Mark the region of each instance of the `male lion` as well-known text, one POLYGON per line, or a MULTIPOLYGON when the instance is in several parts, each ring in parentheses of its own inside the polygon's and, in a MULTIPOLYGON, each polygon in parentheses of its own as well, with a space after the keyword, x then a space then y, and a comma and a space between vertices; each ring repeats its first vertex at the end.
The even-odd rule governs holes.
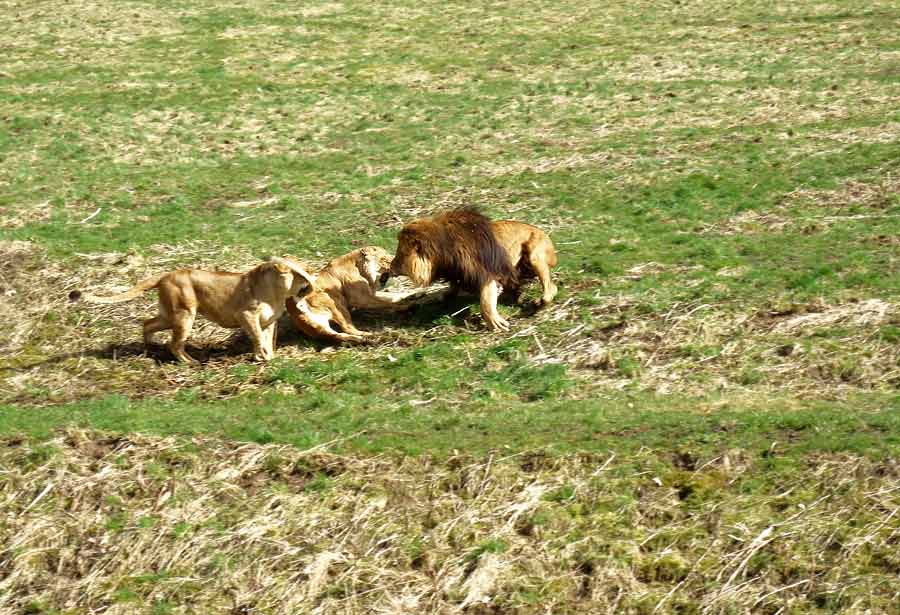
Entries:
POLYGON ((185 352, 185 343, 198 312, 221 326, 229 328, 242 328, 252 339, 255 359, 265 361, 274 357, 274 352, 277 322, 285 307, 285 301, 288 296, 307 294, 315 289, 315 277, 309 274, 300 263, 288 258, 276 258, 257 266, 247 273, 214 272, 192 269, 183 269, 159 274, 142 281, 124 293, 112 296, 84 295, 87 301, 106 304, 128 301, 153 288, 158 289, 160 315, 143 322, 143 336, 145 345, 149 345, 154 332, 172 329, 172 336, 169 347, 175 357, 182 362, 198 362, 185 352))
POLYGON ((509 323, 497 311, 497 301, 502 290, 518 293, 522 280, 538 276, 543 286, 542 304, 550 303, 558 291, 550 276, 550 268, 557 264, 555 249, 547 234, 535 227, 524 223, 507 220, 492 222, 472 206, 409 222, 399 233, 397 251, 391 266, 391 273, 408 276, 416 285, 425 286, 438 279, 445 279, 455 288, 479 292, 482 315, 490 329, 505 331, 509 330, 509 323))
POLYGON ((301 332, 310 337, 334 341, 361 342, 372 333, 357 329, 352 322, 350 309, 397 310, 399 305, 406 297, 379 295, 377 291, 390 274, 391 255, 382 248, 375 246, 366 246, 334 259, 317 273, 316 290, 301 299, 288 298, 286 302, 287 309, 294 323, 301 332), (337 331, 332 328, 331 322, 336 323, 343 331, 337 331))

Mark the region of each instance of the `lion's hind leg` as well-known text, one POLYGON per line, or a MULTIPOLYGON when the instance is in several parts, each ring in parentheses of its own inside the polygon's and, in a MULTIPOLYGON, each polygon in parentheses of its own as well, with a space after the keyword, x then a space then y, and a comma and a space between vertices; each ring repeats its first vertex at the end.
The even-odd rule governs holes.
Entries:
POLYGON ((197 312, 197 302, 192 287, 179 284, 176 280, 165 279, 158 285, 160 316, 144 324, 144 331, 145 343, 156 330, 172 329, 171 339, 168 346, 171 352, 178 361, 189 363, 198 363, 198 361, 189 355, 185 349, 185 343, 192 329, 197 312))
POLYGON ((172 329, 172 324, 166 315, 161 314, 157 316, 143 321, 143 338, 145 349, 151 345, 152 341, 152 337, 154 333, 166 330, 172 329))
POLYGON ((185 351, 185 343, 191 331, 196 314, 195 310, 185 309, 175 310, 173 315, 172 332, 172 336, 169 347, 173 355, 180 361, 188 363, 199 363, 185 351))
POLYGON ((294 323, 300 331, 309 337, 331 341, 360 343, 365 341, 366 332, 361 331, 352 326, 352 321, 345 326, 341 322, 342 318, 337 306, 334 302, 326 301, 327 307, 319 306, 312 308, 305 299, 296 303, 296 310, 291 310, 294 323), (332 318, 343 328, 345 332, 337 331, 331 327, 332 318))
POLYGON ((491 280, 483 285, 480 292, 480 303, 482 315, 489 328, 500 331, 508 331, 510 327, 508 321, 502 317, 497 309, 497 304, 501 290, 500 285, 496 280, 491 280))
MULTIPOLYGON (((307 325, 316 332, 317 336, 324 339, 328 339, 346 342, 360 343, 365 341, 366 333, 357 329, 350 324, 349 329, 346 328, 337 321, 344 331, 338 331, 332 328, 331 324, 331 320, 327 314, 311 314, 304 315, 307 325)), ((337 316, 336 312, 333 316, 337 316)))
MULTIPOLYGON (((361 338, 372 333, 363 331, 355 327, 350 313, 346 306, 340 303, 335 302, 331 315, 331 319, 346 333, 361 338)), ((330 323, 326 323, 330 328, 330 323)))
POLYGON ((529 254, 529 262, 531 266, 541 283, 543 291, 540 303, 546 305, 553 301, 558 292, 558 288, 552 279, 550 269, 548 262, 548 255, 543 251, 529 254))

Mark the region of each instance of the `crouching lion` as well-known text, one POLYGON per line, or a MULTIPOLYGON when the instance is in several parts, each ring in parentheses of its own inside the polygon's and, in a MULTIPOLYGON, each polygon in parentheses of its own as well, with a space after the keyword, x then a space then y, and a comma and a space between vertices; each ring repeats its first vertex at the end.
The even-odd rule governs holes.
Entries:
POLYGON ((351 309, 387 310, 402 309, 401 302, 407 297, 378 294, 378 290, 390 275, 391 255, 382 248, 375 246, 366 246, 334 259, 317 273, 316 290, 301 299, 287 298, 286 306, 293 322, 302 333, 310 337, 332 341, 363 342, 371 333, 356 328, 352 322, 351 309), (332 328, 331 322, 338 324, 341 332, 332 328))
POLYGON ((304 296, 315 289, 315 277, 309 274, 301 263, 289 258, 276 258, 257 266, 247 273, 213 272, 194 269, 183 269, 159 274, 142 281, 124 293, 111 296, 83 295, 88 302, 108 304, 123 302, 136 298, 146 291, 155 288, 159 293, 159 316, 143 321, 143 337, 145 345, 149 345, 155 332, 173 330, 169 348, 177 359, 184 362, 198 362, 185 352, 185 344, 198 313, 226 328, 242 328, 253 342, 255 360, 267 361, 274 357, 277 321, 285 309, 286 298, 290 296, 304 296))
POLYGON ((509 329, 509 323, 498 312, 496 303, 502 290, 517 294, 524 280, 538 277, 543 288, 541 305, 551 302, 557 293, 557 287, 551 279, 550 269, 558 264, 555 249, 546 232, 528 224, 509 220, 492 222, 472 206, 447 212, 432 217, 415 220, 405 225, 399 233, 397 251, 391 266, 391 274, 406 275, 415 285, 426 286, 439 279, 447 280, 455 288, 479 292, 482 315, 490 329, 505 331, 509 329))

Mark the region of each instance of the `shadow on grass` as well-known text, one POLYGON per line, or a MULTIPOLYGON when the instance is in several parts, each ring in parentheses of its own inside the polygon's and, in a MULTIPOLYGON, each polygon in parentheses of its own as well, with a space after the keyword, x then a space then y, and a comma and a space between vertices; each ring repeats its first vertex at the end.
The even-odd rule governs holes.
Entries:
MULTIPOLYGON (((414 335, 444 325, 483 327, 480 315, 472 308, 477 308, 477 299, 468 294, 447 297, 439 301, 413 305, 406 309, 393 312, 361 311, 353 313, 354 320, 361 329, 374 334, 371 340, 357 344, 352 344, 309 338, 295 328, 287 315, 279 321, 276 347, 296 346, 320 352, 347 345, 366 347, 384 343, 383 335, 397 329, 410 330, 414 335)), ((13 366, 0 367, 0 375, 5 377, 43 367, 54 365, 70 359, 85 357, 115 361, 128 358, 149 357, 158 365, 178 363, 165 343, 153 343, 146 347, 141 341, 123 343, 109 343, 104 346, 57 354, 40 360, 13 366)), ((237 359, 252 361, 252 344, 246 333, 238 329, 226 340, 201 346, 188 342, 186 346, 187 353, 201 364, 233 362, 237 359)), ((503 295, 500 302, 507 305, 517 305, 520 309, 517 317, 526 318, 535 314, 541 307, 535 302, 519 302, 517 297, 503 295)))
MULTIPOLYGON (((461 293, 457 295, 446 295, 439 300, 416 304, 405 310, 394 312, 378 312, 362 311, 354 313, 354 319, 362 329, 377 332, 379 325, 387 325, 392 328, 410 329, 424 331, 440 325, 452 324, 463 327, 467 321, 476 326, 483 327, 484 323, 478 313, 478 297, 469 293, 461 293)), ((501 304, 520 308, 514 318, 529 318, 542 308, 537 301, 527 301, 510 293, 505 293, 499 298, 501 304)))
MULTIPOLYGON (((13 366, 0 367, 0 375, 6 376, 60 363, 69 359, 86 357, 115 361, 128 358, 145 357, 152 358, 157 365, 178 363, 169 350, 167 344, 154 342, 147 346, 141 341, 123 343, 110 343, 100 347, 57 354, 40 360, 13 366)), ((224 360, 252 354, 252 345, 244 332, 238 331, 227 340, 208 346, 198 346, 187 342, 186 347, 187 353, 202 364, 216 360, 224 360)))

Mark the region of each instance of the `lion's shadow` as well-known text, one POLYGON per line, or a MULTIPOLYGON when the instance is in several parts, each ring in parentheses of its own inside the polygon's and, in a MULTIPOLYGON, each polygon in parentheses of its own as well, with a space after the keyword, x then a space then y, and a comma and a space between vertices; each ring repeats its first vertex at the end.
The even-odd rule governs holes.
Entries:
MULTIPOLYGON (((452 323, 457 326, 465 326, 466 322, 475 320, 475 310, 478 306, 477 297, 470 295, 456 295, 434 302, 414 305, 403 311, 373 311, 361 310, 353 314, 354 323, 361 329, 373 334, 371 341, 357 346, 375 345, 386 341, 386 337, 398 330, 426 331, 438 326, 452 323)), ((37 361, 15 366, 0 367, 0 375, 19 373, 63 362, 69 359, 85 357, 115 361, 134 358, 151 358, 157 365, 176 364, 176 360, 164 342, 154 342, 146 347, 140 339, 129 342, 112 342, 99 347, 82 349, 59 354, 37 361)), ((238 329, 225 339, 205 344, 194 343, 189 339, 186 345, 187 353, 202 364, 213 362, 228 362, 243 356, 252 355, 253 345, 246 333, 238 329)), ((277 347, 291 346, 310 349, 319 352, 342 344, 329 341, 310 338, 297 330, 286 315, 279 322, 277 347)), ((519 317, 531 317, 540 307, 532 302, 516 304, 514 298, 501 297, 501 302, 510 305, 519 305, 519 317)))
MULTIPOLYGON (((154 342, 147 346, 141 341, 122 343, 109 343, 101 347, 89 348, 54 355, 41 360, 14 366, 0 367, 0 375, 26 372, 33 369, 61 363, 69 359, 92 358, 114 361, 135 358, 150 358, 158 365, 178 363, 165 343, 154 342)), ((193 344, 189 341, 186 345, 186 352, 201 363, 219 360, 233 359, 252 352, 252 345, 246 336, 234 336, 224 342, 203 346, 193 344)))
MULTIPOLYGON (((479 307, 478 296, 468 293, 461 293, 457 295, 449 295, 438 301, 416 304, 405 310, 393 312, 359 311, 353 314, 354 322, 361 329, 378 333, 379 328, 426 330, 450 322, 459 326, 473 320, 481 321, 481 317, 475 315, 479 307)), ((526 318, 534 315, 542 307, 535 301, 520 300, 518 296, 505 294, 500 297, 499 303, 518 308, 517 318, 526 318)))

